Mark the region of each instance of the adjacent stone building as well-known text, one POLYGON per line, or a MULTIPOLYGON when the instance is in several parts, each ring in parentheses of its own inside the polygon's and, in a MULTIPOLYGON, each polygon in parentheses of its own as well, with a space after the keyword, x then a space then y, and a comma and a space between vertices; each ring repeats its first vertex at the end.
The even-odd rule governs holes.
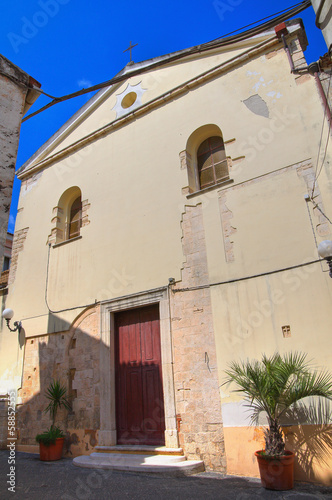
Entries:
POLYGON ((6 288, 8 284, 9 271, 11 260, 12 249, 13 239, 13 234, 8 232, 7 231, 7 236, 5 241, 4 252, 4 257, 2 271, 0 275, 0 289, 6 288))
MULTIPOLYGON (((59 422, 67 431, 67 456, 90 455, 98 446, 149 445, 183 449, 188 459, 203 459, 206 469, 246 475, 259 474, 251 453, 261 447, 262 429, 250 426, 241 399, 222 385, 229 361, 300 349, 331 369, 330 349, 332 284, 325 263, 319 262, 316 244, 332 236, 327 217, 331 212, 331 149, 328 143, 325 163, 319 143, 327 144, 328 128, 321 137, 324 112, 314 77, 307 71, 293 73, 279 30, 267 29, 255 34, 216 41, 140 63, 127 65, 110 86, 100 91, 59 130, 17 173, 22 182, 9 280, 8 306, 15 310, 14 320, 22 320, 25 338, 24 366, 22 350, 7 355, 3 385, 10 375, 24 378, 17 386, 21 400, 18 428, 20 450, 35 450, 35 435, 48 426, 44 392, 52 378, 59 378, 67 387, 73 411, 59 415, 59 422)), ((282 28, 290 55, 297 69, 306 65, 303 52, 308 44, 301 21, 292 21, 282 28)), ((307 469, 298 464, 296 477, 329 482, 329 466, 313 460, 307 469)), ((297 436, 297 427, 288 427, 289 436, 297 436)))
POLYGON ((40 84, 26 73, 16 66, 0 54, 0 115, 1 119, 0 128, 0 267, 1 271, 3 267, 4 250, 7 232, 8 220, 11 201, 12 188, 15 174, 16 159, 19 140, 20 130, 22 117, 36 100, 40 94, 35 89, 40 88, 40 84))
MULTIPOLYGON (((12 244, 12 235, 7 232, 11 200, 15 171, 16 159, 19 141, 21 122, 23 116, 40 95, 35 88, 40 88, 40 84, 26 73, 0 54, 0 274, 0 291, 1 311, 5 308, 10 260, 12 244)), ((0 387, 0 405, 1 418, 0 425, 0 447, 5 443, 7 430, 1 408, 5 406, 6 394, 1 394, 7 390, 0 387)), ((5 356, 4 348, 0 340, 0 347, 5 356)))

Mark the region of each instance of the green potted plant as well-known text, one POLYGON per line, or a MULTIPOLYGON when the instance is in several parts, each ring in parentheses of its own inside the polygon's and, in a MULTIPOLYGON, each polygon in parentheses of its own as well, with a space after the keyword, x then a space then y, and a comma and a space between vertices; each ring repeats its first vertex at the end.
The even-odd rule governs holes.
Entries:
POLYGON ((294 484, 294 453, 285 449, 285 442, 282 430, 281 423, 286 416, 296 415, 297 411, 301 411, 301 406, 297 403, 307 397, 315 396, 332 399, 332 376, 329 372, 315 370, 306 359, 306 354, 296 352, 282 355, 276 353, 269 357, 263 354, 261 362, 257 360, 240 362, 233 361, 225 372, 227 376, 225 384, 234 383, 239 387, 233 391, 245 394, 247 405, 251 412, 251 422, 257 424, 259 416, 264 412, 267 417, 268 425, 264 432, 265 436, 265 449, 256 452, 262 484, 266 489, 283 490, 292 489, 294 484))
POLYGON ((62 455, 64 440, 64 435, 62 431, 55 423, 58 409, 63 407, 69 410, 70 408, 70 404, 66 397, 66 388, 57 380, 52 380, 45 393, 45 395, 49 401, 48 406, 44 409, 45 414, 49 412, 52 419, 52 424, 48 430, 36 436, 36 440, 39 444, 40 448, 40 459, 46 461, 62 459, 62 455))

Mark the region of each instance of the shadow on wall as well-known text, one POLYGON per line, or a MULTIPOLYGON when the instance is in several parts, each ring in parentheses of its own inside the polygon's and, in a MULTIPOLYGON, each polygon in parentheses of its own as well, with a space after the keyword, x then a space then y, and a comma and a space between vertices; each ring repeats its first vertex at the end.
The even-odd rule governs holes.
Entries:
MULTIPOLYGON (((101 342, 97 319, 99 315, 98 309, 93 307, 82 313, 71 328, 67 331, 26 339, 22 389, 17 394, 22 397, 22 405, 18 407, 18 415, 17 422, 19 451, 37 451, 36 435, 48 429, 51 424, 51 417, 43 411, 49 403, 44 393, 52 380, 57 378, 67 389, 67 395, 72 407, 71 411, 59 409, 56 424, 66 432, 65 447, 65 455, 69 457, 85 454, 90 454, 98 443, 98 431, 100 427, 100 356, 103 349, 107 350, 105 358, 109 357, 110 363, 102 376, 109 377, 111 370, 111 360, 108 347, 101 342)), ((117 431, 119 444, 140 444, 161 445, 165 444, 164 438, 165 424, 162 384, 160 365, 155 364, 149 357, 146 337, 143 351, 148 355, 143 363, 140 357, 141 351, 138 339, 128 335, 123 341, 127 359, 115 365, 117 402, 116 406, 118 427, 117 431)))
POLYGON ((331 469, 332 451, 332 406, 329 401, 320 399, 315 401, 310 401, 308 405, 298 403, 298 409, 295 415, 290 414, 289 417, 293 424, 287 427, 283 427, 286 441, 286 447, 295 453, 295 478, 298 480, 313 481, 321 480, 317 473, 318 467, 326 470, 328 475, 324 477, 332 485, 332 473, 331 469), (305 421, 306 425, 302 425, 305 421))
MULTIPOLYGON (((26 339, 22 386, 17 395, 22 398, 22 405, 18 406, 17 426, 18 432, 18 445, 27 452, 31 446, 37 446, 35 436, 51 426, 51 418, 43 411, 48 403, 45 392, 52 379, 58 379, 67 387, 67 395, 72 407, 72 411, 59 410, 56 424, 66 432, 66 455, 73 456, 83 453, 90 453, 97 444, 97 432, 100 426, 100 410, 99 373, 100 343, 99 332, 96 328, 96 309, 92 308, 81 314, 70 330, 26 339)), ((55 319, 53 314, 49 321, 53 324, 55 319)))
POLYGON ((55 333, 62 332, 69 330, 71 326, 69 322, 65 320, 53 313, 49 312, 48 319, 48 328, 47 330, 49 334, 55 333))

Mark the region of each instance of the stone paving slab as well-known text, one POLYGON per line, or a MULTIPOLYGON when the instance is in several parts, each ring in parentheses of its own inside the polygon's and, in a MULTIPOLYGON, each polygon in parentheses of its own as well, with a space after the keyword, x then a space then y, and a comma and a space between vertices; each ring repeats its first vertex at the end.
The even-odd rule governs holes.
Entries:
POLYGON ((8 491, 9 484, 6 484, 9 468, 8 459, 9 455, 7 451, 0 451, 0 499, 30 500, 121 500, 125 499, 160 500, 168 499, 173 500, 263 500, 332 500, 332 488, 311 484, 297 483, 292 491, 282 492, 268 491, 261 487, 260 481, 256 479, 228 476, 216 473, 207 472, 187 477, 166 477, 161 475, 101 470, 82 469, 74 466, 72 460, 67 458, 54 462, 41 462, 38 455, 19 452, 15 453, 15 480, 16 484, 15 493, 8 491))

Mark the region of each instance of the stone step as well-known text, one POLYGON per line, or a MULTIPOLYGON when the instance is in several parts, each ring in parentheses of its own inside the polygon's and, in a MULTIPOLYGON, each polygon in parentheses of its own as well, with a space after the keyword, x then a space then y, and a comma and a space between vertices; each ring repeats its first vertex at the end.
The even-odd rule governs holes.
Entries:
POLYGON ((153 455, 183 455, 183 448, 168 448, 165 446, 159 446, 135 445, 115 445, 113 446, 96 446, 95 448, 96 452, 101 453, 121 453, 153 455))
POLYGON ((193 474, 204 471, 204 463, 201 461, 186 460, 186 456, 181 455, 149 454, 138 453, 140 454, 128 453, 103 453, 99 451, 87 456, 80 456, 73 459, 74 465, 85 468, 118 470, 136 472, 158 473, 177 476, 193 474))

